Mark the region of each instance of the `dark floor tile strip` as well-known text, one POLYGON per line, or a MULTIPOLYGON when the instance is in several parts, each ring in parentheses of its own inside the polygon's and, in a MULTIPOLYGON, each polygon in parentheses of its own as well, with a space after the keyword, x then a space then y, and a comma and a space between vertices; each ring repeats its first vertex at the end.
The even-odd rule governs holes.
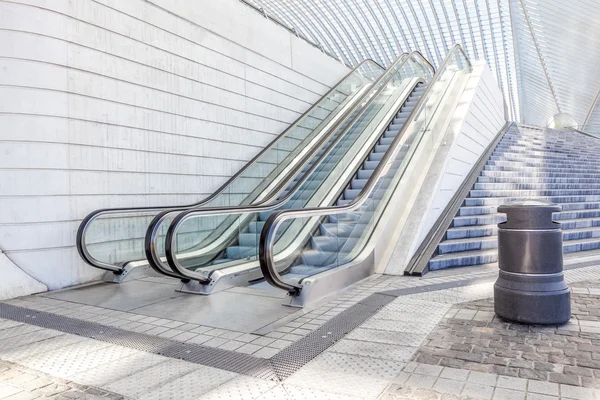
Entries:
POLYGON ((187 361, 232 372, 264 379, 276 380, 277 377, 268 360, 244 354, 193 344, 180 342, 164 338, 133 332, 95 323, 11 305, 0 302, 0 318, 2 318, 85 337, 150 353, 187 361))
POLYGON ((355 305, 342 312, 308 335, 283 350, 270 359, 272 367, 276 372, 279 379, 284 380, 341 339, 350 332, 376 313, 382 308, 395 299, 395 297, 383 294, 372 294, 355 305))

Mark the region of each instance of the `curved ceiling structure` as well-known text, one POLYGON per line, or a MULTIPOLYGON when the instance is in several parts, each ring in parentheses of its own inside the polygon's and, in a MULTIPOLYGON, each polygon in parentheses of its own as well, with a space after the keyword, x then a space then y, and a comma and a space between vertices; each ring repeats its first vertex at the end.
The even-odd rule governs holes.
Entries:
POLYGON ((574 0, 567 2, 552 0, 241 0, 348 65, 354 65, 366 58, 371 58, 384 65, 389 65, 400 53, 418 50, 435 65, 439 65, 447 52, 456 43, 461 44, 471 59, 484 59, 495 75, 508 105, 509 119, 542 126, 555 114, 562 112, 571 114, 578 123, 600 123, 600 112, 597 108, 600 95, 600 69, 595 67, 600 59, 600 25, 594 23, 600 15, 596 0, 574 0))

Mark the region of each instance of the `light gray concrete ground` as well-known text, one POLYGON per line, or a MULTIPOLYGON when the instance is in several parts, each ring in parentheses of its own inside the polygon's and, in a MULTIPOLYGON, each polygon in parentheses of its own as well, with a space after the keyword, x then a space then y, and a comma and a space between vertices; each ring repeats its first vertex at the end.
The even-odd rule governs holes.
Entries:
MULTIPOLYGON (((492 295, 492 281, 478 284, 417 293, 398 297, 339 341, 283 381, 260 379, 121 346, 9 320, 0 320, 0 399, 67 398, 95 398, 178 399, 398 399, 600 399, 600 393, 595 388, 514 376, 493 372, 483 372, 462 366, 456 367, 417 361, 439 327, 450 318, 463 317, 467 320, 488 323, 494 320, 489 311, 463 307, 470 302, 485 300, 492 295)), ((282 326, 294 330, 309 324, 298 336, 303 337, 321 325, 313 322, 328 320, 370 294, 384 290, 406 288, 456 281, 467 277, 458 271, 454 276, 431 276, 426 279, 376 276, 282 326)), ((49 304, 35 296, 10 301, 17 305, 82 319, 93 318, 108 325, 117 322, 121 328, 132 322, 166 327, 171 321, 130 320, 134 313, 113 313, 107 309, 66 302, 49 304), (104 320, 96 319, 105 314, 104 320)), ((587 267, 566 271, 566 279, 570 283, 600 280, 600 267, 587 267)), ((600 307, 600 294, 596 298, 595 288, 575 284, 575 292, 588 297, 579 307, 600 307)), ((279 349, 269 346, 272 337, 256 335, 248 344, 256 343, 255 355, 265 348, 272 348, 272 355, 279 349)), ((589 330, 582 318, 571 325, 586 334, 600 335, 589 330)), ((171 339, 188 331, 199 336, 207 332, 192 332, 196 327, 185 330, 179 325, 167 327, 167 331, 182 330, 171 339)), ((278 328, 274 330, 284 334, 294 334, 278 328)), ((525 333, 516 329, 516 338, 525 333)), ((479 277, 492 277, 487 271, 479 277)), ((239 341, 241 335, 226 341, 239 341)), ((468 277, 478 276, 471 271, 468 277)))

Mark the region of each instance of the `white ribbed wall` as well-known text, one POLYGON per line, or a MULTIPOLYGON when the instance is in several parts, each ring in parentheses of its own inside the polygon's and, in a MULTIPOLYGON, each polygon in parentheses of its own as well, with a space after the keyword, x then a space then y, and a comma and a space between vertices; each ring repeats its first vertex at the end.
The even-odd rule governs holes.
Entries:
POLYGON ((98 208, 192 203, 209 194, 250 159, 347 72, 347 68, 235 0, 0 0, 0 247, 9 259, 0 254, 3 271, 11 270, 22 289, 8 294, 1 288, 12 285, 5 280, 0 287, 0 298, 44 289, 25 274, 54 289, 99 278, 99 271, 82 263, 74 246, 77 227, 84 216, 98 208))
POLYGON ((408 263, 473 167, 506 122, 505 115, 505 103, 502 92, 492 73, 483 61, 473 61, 473 72, 447 127, 441 147, 437 150, 435 159, 426 171, 422 171, 422 178, 419 194, 409 206, 410 213, 400 232, 395 247, 388 249, 390 258, 377 266, 378 270, 393 275, 402 275, 408 263))

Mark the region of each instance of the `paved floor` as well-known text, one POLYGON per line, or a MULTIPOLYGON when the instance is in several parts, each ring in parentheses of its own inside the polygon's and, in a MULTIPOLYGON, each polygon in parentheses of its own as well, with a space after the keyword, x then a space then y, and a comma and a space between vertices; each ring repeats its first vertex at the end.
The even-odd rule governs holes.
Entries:
POLYGON ((566 278, 573 289, 573 320, 564 327, 525 328, 497 320, 490 311, 494 273, 487 269, 458 271, 454 274, 431 274, 425 278, 375 276, 308 310, 301 311, 264 332, 247 333, 149 316, 143 314, 34 295, 6 302, 30 310, 25 323, 10 319, 0 320, 0 399, 67 398, 208 399, 477 399, 600 399, 597 382, 600 370, 600 267, 585 267, 565 271, 566 278), (135 338, 137 334, 181 344, 184 353, 189 345, 218 350, 235 361, 238 356, 269 363, 318 334, 325 338, 347 318, 365 316, 356 327, 349 329, 332 345, 327 344, 293 368, 287 377, 262 379, 249 372, 238 373, 208 365, 207 360, 184 361, 177 356, 160 355, 135 345, 97 338, 83 325, 78 335, 65 332, 59 323, 51 329, 38 321, 35 309, 71 321, 93 323, 95 327, 117 328, 135 338), (366 315, 369 307, 377 311, 366 315), (383 300, 381 308, 374 303, 383 300))

